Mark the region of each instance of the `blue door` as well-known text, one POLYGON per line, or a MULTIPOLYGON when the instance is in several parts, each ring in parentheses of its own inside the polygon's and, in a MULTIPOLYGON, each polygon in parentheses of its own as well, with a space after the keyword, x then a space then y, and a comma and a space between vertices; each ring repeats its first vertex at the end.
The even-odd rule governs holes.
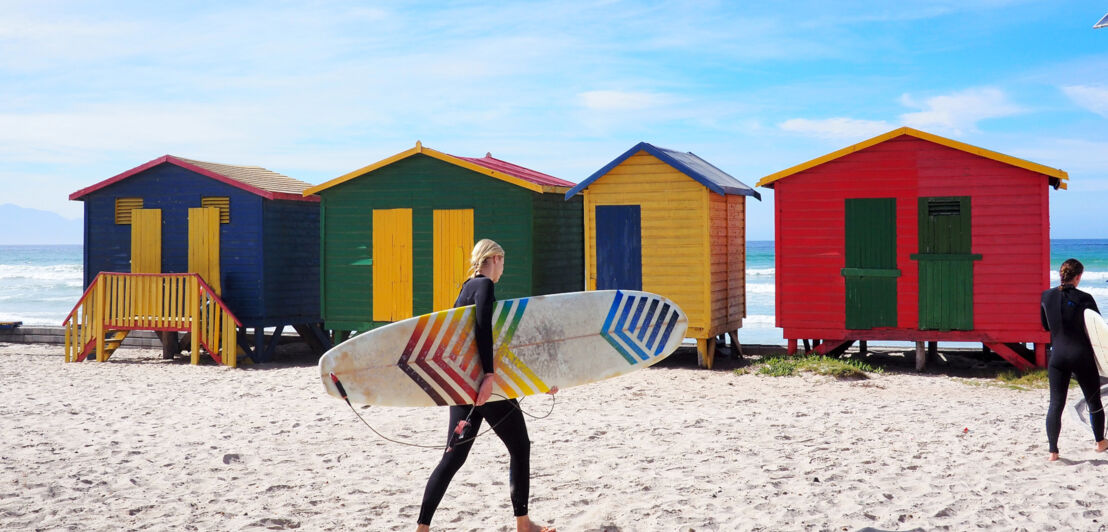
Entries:
POLYGON ((630 206, 596 206, 595 211, 596 241, 596 290, 617 289, 642 290, 641 216, 639 205, 630 206))

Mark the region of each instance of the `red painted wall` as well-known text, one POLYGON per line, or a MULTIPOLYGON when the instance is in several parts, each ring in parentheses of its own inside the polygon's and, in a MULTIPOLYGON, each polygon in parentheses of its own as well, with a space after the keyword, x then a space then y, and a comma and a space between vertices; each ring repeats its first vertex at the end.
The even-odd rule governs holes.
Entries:
POLYGON ((786 338, 849 339, 844 327, 844 281, 839 271, 844 265, 844 200, 848 198, 889 197, 897 198, 897 261, 902 273, 898 281, 898 328, 878 330, 893 335, 904 333, 903 340, 918 339, 909 332, 918 330, 918 267, 909 255, 918 252, 917 213, 920 196, 971 196, 973 252, 984 257, 974 265, 974 334, 927 332, 930 340, 971 340, 965 336, 981 337, 976 341, 1044 342, 1048 339, 1039 322, 1038 298, 1049 282, 1048 180, 1046 176, 910 136, 901 136, 798 173, 775 182, 776 247, 776 319, 786 338))

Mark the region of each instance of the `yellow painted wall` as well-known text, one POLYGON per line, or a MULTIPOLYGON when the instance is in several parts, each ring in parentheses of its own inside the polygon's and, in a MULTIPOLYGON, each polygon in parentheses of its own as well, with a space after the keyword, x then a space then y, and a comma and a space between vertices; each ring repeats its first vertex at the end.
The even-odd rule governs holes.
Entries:
POLYGON ((708 246, 709 217, 708 212, 709 192, 705 187, 649 154, 641 152, 630 157, 585 189, 586 285, 591 291, 596 288, 595 206, 600 205, 641 205, 642 266, 643 290, 660 294, 676 302, 689 317, 689 336, 706 335, 712 323, 710 299, 710 250, 708 246))
POLYGON ((221 210, 216 207, 202 207, 200 208, 190 208, 188 212, 188 232, 189 236, 188 255, 188 272, 198 274, 217 294, 221 296, 220 241, 221 210))
POLYGON ((397 321, 412 317, 413 281, 412 209, 373 210, 373 321, 397 321))
POLYGON ((433 288, 433 311, 452 308, 461 286, 465 282, 470 262, 470 255, 474 245, 474 218, 472 209, 460 210, 434 210, 433 215, 433 233, 434 237, 433 252, 434 273, 433 288))
POLYGON ((131 235, 131 273, 161 273, 162 237, 162 221, 160 209, 135 209, 130 211, 131 235))

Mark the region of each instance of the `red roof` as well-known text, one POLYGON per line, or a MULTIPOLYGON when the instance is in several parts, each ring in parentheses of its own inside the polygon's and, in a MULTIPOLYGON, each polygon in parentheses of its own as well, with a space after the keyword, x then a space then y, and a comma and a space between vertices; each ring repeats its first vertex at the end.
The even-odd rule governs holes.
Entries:
POLYGON ((91 193, 138 174, 161 164, 172 164, 268 199, 319 202, 319 196, 302 196, 303 191, 310 187, 310 184, 255 166, 238 166, 192 160, 169 155, 165 155, 93 185, 74 192, 69 196, 69 200, 79 200, 91 193))
POLYGON ((491 157, 491 153, 483 157, 479 158, 452 156, 491 170, 515 177, 538 185, 545 186, 573 187, 575 183, 570 182, 533 170, 491 157))

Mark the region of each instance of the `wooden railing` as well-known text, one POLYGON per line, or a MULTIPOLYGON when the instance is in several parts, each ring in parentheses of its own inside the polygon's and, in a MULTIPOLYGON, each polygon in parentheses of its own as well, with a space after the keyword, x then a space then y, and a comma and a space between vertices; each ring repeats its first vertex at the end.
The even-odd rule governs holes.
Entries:
POLYGON ((198 274, 156 274, 100 273, 90 285, 63 323, 66 337, 65 362, 82 360, 95 350, 97 361, 106 361, 112 352, 105 347, 106 334, 113 331, 148 330, 189 332, 191 339, 191 364, 199 364, 200 345, 218 362, 233 367, 237 366, 237 327, 242 325, 211 287, 198 274))

